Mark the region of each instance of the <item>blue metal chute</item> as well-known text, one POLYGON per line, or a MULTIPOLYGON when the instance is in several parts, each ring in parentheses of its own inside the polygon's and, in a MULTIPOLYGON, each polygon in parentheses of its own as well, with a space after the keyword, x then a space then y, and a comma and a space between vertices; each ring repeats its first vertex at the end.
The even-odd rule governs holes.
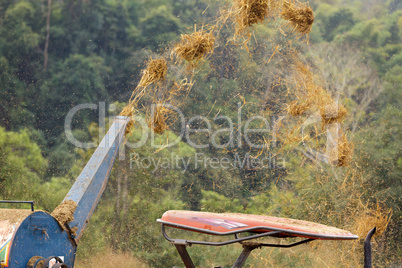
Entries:
MULTIPOLYGON (((130 119, 129 117, 118 116, 115 120, 107 133, 66 196, 64 201, 74 201, 77 205, 74 212, 74 220, 67 224, 67 231, 59 226, 64 223, 58 222, 54 216, 48 213, 40 211, 33 211, 33 204, 30 200, 32 211, 23 212, 19 211, 20 218, 12 222, 8 221, 7 217, 0 222, 0 258, 0 267, 18 268, 37 267, 38 262, 43 260, 47 263, 55 261, 63 262, 61 267, 66 267, 73 268, 74 266, 77 245, 76 241, 80 238, 104 191, 120 146, 124 138, 126 127, 130 119), (71 229, 76 228, 76 236, 72 236, 71 229)), ((17 201, 3 201, 8 203, 12 203, 17 201)), ((9 213, 16 213, 11 210, 9 213)))
POLYGON ((120 145, 124 137, 126 126, 129 120, 129 117, 118 116, 89 161, 66 196, 64 201, 71 200, 77 203, 77 207, 74 214, 74 220, 69 223, 70 228, 78 227, 77 228, 75 240, 79 240, 104 191, 120 145))

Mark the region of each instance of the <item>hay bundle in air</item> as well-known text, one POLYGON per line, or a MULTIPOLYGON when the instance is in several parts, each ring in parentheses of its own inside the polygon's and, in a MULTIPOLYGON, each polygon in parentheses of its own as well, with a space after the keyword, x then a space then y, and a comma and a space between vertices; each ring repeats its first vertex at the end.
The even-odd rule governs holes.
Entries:
POLYGON ((155 59, 150 58, 148 63, 147 68, 142 71, 142 76, 140 82, 134 90, 130 98, 130 105, 136 106, 140 99, 147 93, 146 88, 153 83, 157 83, 166 79, 167 69, 167 62, 165 58, 155 59))
POLYGON ((331 164, 338 167, 343 167, 348 166, 351 160, 354 148, 354 144, 353 143, 348 141, 346 135, 340 135, 340 136, 337 142, 337 146, 336 146, 329 151, 328 159, 331 164))
POLYGON ((347 109, 342 105, 335 102, 334 103, 326 105, 321 107, 320 112, 323 124, 325 125, 329 124, 336 123, 343 121, 343 120, 347 114, 347 109))
POLYGON ((290 22, 293 27, 299 32, 303 34, 307 34, 310 32, 312 25, 314 21, 314 14, 312 9, 305 3, 285 1, 283 3, 283 8, 281 13, 281 17, 286 20, 290 22))
MULTIPOLYGON (((162 81, 166 80, 167 68, 167 63, 166 59, 162 58, 158 59, 153 59, 151 57, 148 63, 147 68, 142 71, 142 76, 140 81, 136 88, 134 89, 130 98, 129 103, 122 111, 119 115, 124 116, 133 117, 137 104, 142 97, 147 93, 146 88, 150 85, 162 81)), ((127 135, 131 133, 133 128, 134 124, 133 120, 130 120, 127 125, 125 133, 127 135)))
POLYGON ((154 111, 153 112, 152 116, 148 122, 149 127, 151 127, 155 133, 159 134, 163 134, 169 127, 167 123, 168 115, 172 112, 164 106, 160 104, 156 106, 154 111))
POLYGON ((185 60, 190 63, 196 63, 200 60, 207 54, 212 52, 214 47, 215 37, 211 32, 207 32, 203 30, 199 30, 191 34, 185 34, 181 36, 181 41, 175 46, 173 50, 176 55, 180 58, 185 60))
MULTIPOLYGON (((121 116, 125 116, 130 117, 130 118, 134 115, 134 106, 130 103, 128 103, 130 104, 123 108, 122 112, 120 114, 121 116)), ((134 122, 131 118, 129 121, 127 124, 125 131, 125 135, 127 135, 131 134, 134 127, 134 122)))
POLYGON ((303 115, 310 109, 311 105, 311 103, 307 100, 298 100, 290 103, 288 107, 288 113, 293 116, 299 116, 303 115))
POLYGON ((167 72, 167 64, 166 59, 163 58, 159 59, 153 59, 151 58, 146 69, 142 71, 142 77, 137 87, 146 87, 153 83, 163 80, 165 80, 167 72))
POLYGON ((251 26, 255 24, 263 22, 269 14, 270 7, 269 6, 269 0, 235 0, 234 3, 235 20, 236 26, 236 30, 238 33, 251 26))

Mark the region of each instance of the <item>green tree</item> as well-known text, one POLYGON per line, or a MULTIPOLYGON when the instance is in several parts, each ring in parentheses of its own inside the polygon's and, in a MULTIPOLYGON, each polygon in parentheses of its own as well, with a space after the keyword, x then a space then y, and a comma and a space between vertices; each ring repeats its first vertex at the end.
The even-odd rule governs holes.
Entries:
MULTIPOLYGON (((40 100, 40 104, 36 106, 38 119, 36 123, 36 126, 46 132, 48 139, 57 137, 62 133, 64 125, 64 119, 69 111, 75 106, 84 103, 98 104, 99 101, 106 101, 108 97, 104 84, 104 78, 110 70, 104 64, 103 58, 94 55, 87 57, 79 54, 75 54, 66 59, 63 63, 58 66, 51 77, 41 86, 40 92, 36 98, 40 100)), ((83 122, 89 123, 91 120, 95 121, 94 112, 88 117, 78 114, 74 119, 77 123, 72 126, 82 126, 83 122)), ((50 145, 54 145, 54 141, 50 145)))
POLYGON ((0 199, 35 200, 38 196, 38 188, 42 182, 41 178, 46 170, 47 162, 42 155, 39 146, 31 141, 27 130, 22 130, 18 132, 8 132, 2 127, 0 127, 0 195, 0 199))

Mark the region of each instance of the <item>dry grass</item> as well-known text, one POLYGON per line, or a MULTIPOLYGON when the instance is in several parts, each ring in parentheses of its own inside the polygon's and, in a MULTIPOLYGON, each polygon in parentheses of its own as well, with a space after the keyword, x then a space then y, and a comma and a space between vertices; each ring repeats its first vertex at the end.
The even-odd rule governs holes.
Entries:
POLYGON ((173 52, 180 58, 190 63, 198 63, 205 55, 210 53, 213 51, 215 40, 215 38, 212 32, 207 32, 202 29, 198 31, 196 29, 195 32, 191 34, 185 34, 181 36, 181 41, 174 46, 173 52))
POLYGON ((150 266, 132 256, 131 254, 127 253, 114 253, 110 250, 108 250, 103 253, 99 253, 92 256, 91 258, 83 260, 78 259, 74 267, 79 268, 99 268, 120 267, 127 267, 146 268, 150 266))
POLYGON ((310 67, 304 63, 300 61, 296 61, 293 68, 295 72, 293 77, 296 90, 295 95, 300 99, 305 99, 311 106, 315 106, 316 109, 325 106, 330 103, 334 102, 333 100, 326 90, 317 82, 318 76, 314 74, 310 67))
MULTIPOLYGON (((167 71, 167 62, 165 58, 155 59, 150 58, 148 63, 147 68, 142 71, 142 76, 140 81, 136 88, 134 89, 129 101, 129 104, 124 108, 120 114, 122 116, 126 116, 131 117, 133 116, 138 103, 141 99, 147 92, 146 90, 149 85, 163 81, 166 79, 167 71)), ((129 135, 132 131, 134 123, 131 119, 127 125, 125 132, 126 135, 129 135)))
POLYGON ((314 21, 314 15, 313 11, 307 3, 303 3, 284 0, 283 4, 283 8, 281 13, 281 17, 286 20, 289 21, 292 26, 299 32, 303 34, 307 34, 310 32, 312 25, 314 21))
MULTIPOLYGON (((135 110, 133 105, 131 103, 124 108, 120 114, 122 116, 126 116, 132 118, 133 115, 135 110)), ((134 126, 134 122, 131 118, 130 120, 127 124, 126 128, 125 133, 126 136, 132 133, 134 126)))
POLYGON ((343 167, 348 166, 351 160, 354 148, 354 144, 353 143, 348 141, 346 135, 340 135, 337 146, 336 147, 331 149, 329 152, 328 159, 329 157, 329 162, 335 166, 339 167, 343 167))
POLYGON ((54 210, 51 214, 56 220, 63 229, 66 229, 65 224, 66 224, 74 220, 74 215, 77 205, 77 203, 71 200, 66 200, 57 207, 54 210))
MULTIPOLYGON (((293 88, 293 92, 289 91, 289 95, 294 96, 297 100, 290 102, 286 109, 288 114, 292 116, 305 116, 308 109, 312 114, 317 113, 321 116, 322 126, 321 131, 319 128, 315 129, 316 136, 309 139, 312 140, 316 139, 318 145, 324 130, 336 123, 342 123, 347 114, 347 110, 343 105, 336 103, 327 90, 322 86, 318 75, 314 74, 311 68, 296 58, 293 68, 293 73, 290 77, 288 84, 289 88, 293 88)), ((331 164, 338 167, 345 167, 350 163, 354 148, 354 144, 348 141, 345 135, 336 133, 338 140, 336 144, 333 148, 328 148, 328 159, 331 164)), ((292 143, 300 141, 294 138, 294 131, 285 134, 284 144, 292 143)), ((303 118, 300 118, 301 121, 296 124, 295 130, 298 130, 303 122, 303 118)))
POLYGON ((303 115, 310 109, 311 105, 309 101, 307 100, 298 100, 290 103, 288 107, 288 113, 292 116, 299 116, 303 115))
POLYGON ((347 112, 346 108, 342 105, 334 102, 334 103, 326 105, 321 107, 320 112, 323 124, 325 125, 329 124, 342 122, 347 114, 347 112))
POLYGON ((236 32, 239 33, 245 29, 255 24, 263 22, 269 14, 269 0, 234 0, 234 9, 236 28, 236 32))
POLYGON ((151 57, 147 67, 144 71, 143 69, 143 74, 141 79, 137 87, 146 87, 153 83, 163 80, 165 80, 167 72, 167 64, 166 59, 163 58, 159 59, 152 59, 151 57))
POLYGON ((381 208, 381 207, 377 202, 376 208, 371 209, 366 205, 359 213, 358 217, 356 217, 356 221, 353 229, 360 239, 364 239, 370 230, 374 227, 376 227, 376 232, 373 237, 378 237, 382 235, 385 231, 391 219, 392 213, 392 209, 386 210, 381 208))
POLYGON ((167 68, 167 62, 165 58, 157 59, 152 59, 151 57, 148 63, 147 68, 142 71, 142 76, 140 82, 134 90, 130 98, 130 105, 136 106, 140 99, 147 93, 146 90, 148 86, 154 83, 160 82, 166 80, 167 68))
POLYGON ((159 134, 163 134, 165 131, 169 129, 169 124, 168 126, 167 121, 169 114, 172 112, 161 104, 158 104, 153 112, 153 114, 148 122, 149 127, 151 127, 155 133, 159 134))

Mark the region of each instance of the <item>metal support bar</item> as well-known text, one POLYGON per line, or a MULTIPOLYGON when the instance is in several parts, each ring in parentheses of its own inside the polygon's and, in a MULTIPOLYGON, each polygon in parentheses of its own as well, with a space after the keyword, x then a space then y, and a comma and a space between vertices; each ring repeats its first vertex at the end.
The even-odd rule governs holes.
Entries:
POLYGON ((183 263, 184 263, 186 268, 195 268, 195 266, 186 248, 186 245, 180 244, 175 244, 175 246, 182 259, 183 263))
POLYGON ((171 239, 166 233, 164 224, 161 225, 161 226, 163 237, 164 235, 165 239, 174 244, 180 244, 184 241, 189 245, 196 244, 201 245, 218 246, 222 246, 245 241, 268 236, 273 236, 278 234, 281 233, 280 231, 268 232, 256 235, 246 236, 248 237, 240 238, 236 237, 236 239, 226 241, 222 242, 217 242, 197 241, 190 240, 176 239, 171 239))
POLYGON ((234 239, 222 242, 195 241, 183 239, 173 239, 168 236, 165 229, 165 224, 162 222, 161 227, 162 233, 165 239, 174 244, 181 257, 186 268, 195 268, 194 264, 191 259, 186 248, 187 246, 191 246, 193 244, 204 245, 217 246, 221 246, 236 243, 241 243, 243 246, 243 250, 232 267, 233 268, 240 268, 244 265, 252 250, 263 247, 271 247, 288 248, 300 245, 315 240, 311 238, 305 239, 304 240, 289 244, 272 244, 268 243, 248 242, 246 241, 262 237, 270 236, 274 236, 282 233, 282 231, 275 231, 253 235, 241 238, 236 233, 234 239))
POLYGON ((364 244, 364 268, 371 268, 372 266, 372 252, 371 239, 374 234, 376 231, 376 227, 374 227, 374 228, 370 230, 366 237, 364 244))
POLYGON ((253 250, 260 247, 260 245, 243 245, 243 250, 232 267, 233 268, 240 268, 244 265, 252 250, 253 250))
POLYGON ((289 244, 278 244, 262 243, 260 244, 261 248, 262 246, 267 247, 271 247, 284 248, 288 248, 296 246, 313 241, 316 239, 306 239, 304 240, 289 244))
POLYGON ((31 206, 31 211, 34 212, 34 201, 23 201, 7 200, 0 200, 0 203, 15 203, 30 204, 31 206))
MULTIPOLYGON (((173 239, 169 237, 166 233, 165 226, 164 224, 161 225, 162 233, 165 239, 174 244, 183 244, 183 241, 184 242, 189 245, 196 244, 201 245, 218 246, 222 246, 231 244, 235 243, 239 243, 250 240, 263 237, 272 236, 282 233, 281 231, 277 231, 262 233, 257 235, 253 235, 241 238, 240 239, 236 233, 235 235, 235 239, 230 240, 222 242, 216 242, 198 241, 178 239, 173 239)), ((263 243, 259 243, 259 246, 271 247, 288 248, 292 247, 309 242, 315 240, 310 238, 301 241, 290 244, 275 244, 263 243)))

